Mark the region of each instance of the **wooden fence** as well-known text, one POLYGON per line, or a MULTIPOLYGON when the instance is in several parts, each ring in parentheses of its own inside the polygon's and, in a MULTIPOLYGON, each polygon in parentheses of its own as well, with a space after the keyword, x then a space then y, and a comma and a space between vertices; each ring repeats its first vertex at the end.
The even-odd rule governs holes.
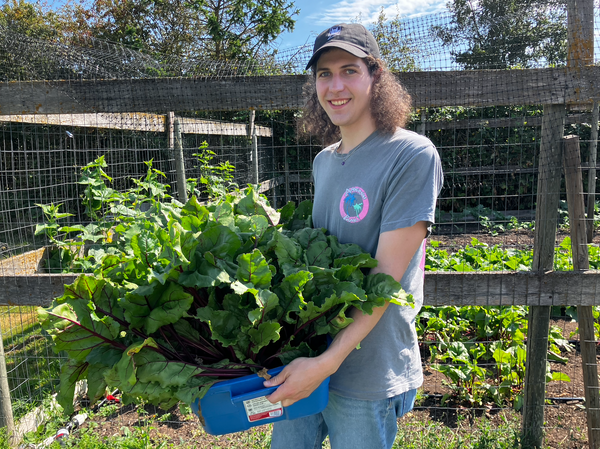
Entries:
MULTIPOLYGON (((524 273, 427 273, 425 285, 425 305, 529 305, 529 317, 523 423, 524 447, 540 447, 543 441, 546 359, 551 305, 578 305, 580 321, 590 448, 597 449, 600 444, 600 424, 595 345, 591 307, 600 305, 600 273, 586 270, 585 256, 577 257, 576 271, 565 273, 551 272, 557 224, 557 213, 563 164, 570 185, 569 202, 575 255, 587 243, 582 205, 584 194, 578 183, 581 177, 581 161, 573 163, 573 156, 580 151, 572 139, 563 145, 563 126, 568 105, 592 109, 592 101, 600 98, 600 67, 593 66, 593 0, 569 0, 569 63, 567 68, 402 73, 397 76, 413 97, 415 107, 459 106, 544 105, 539 167, 533 272, 524 273)), ((50 82, 10 82, 0 84, 0 115, 71 114, 101 113, 106 114, 147 113, 178 110, 253 110, 296 109, 302 106, 302 87, 308 78, 303 75, 218 79, 142 79, 50 82)), ((63 284, 72 281, 73 276, 40 274, 33 272, 9 272, 6 266, 0 277, 0 304, 47 305, 51 298, 61 294, 63 284)), ((6 372, 0 367, 0 423, 12 427, 6 372)), ((598 123, 597 112, 593 114, 596 135, 598 123)))

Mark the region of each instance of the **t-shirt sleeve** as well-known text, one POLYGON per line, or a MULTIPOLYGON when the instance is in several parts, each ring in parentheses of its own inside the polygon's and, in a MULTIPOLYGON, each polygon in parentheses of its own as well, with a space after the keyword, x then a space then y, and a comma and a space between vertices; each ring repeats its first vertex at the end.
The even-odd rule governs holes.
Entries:
POLYGON ((425 221, 429 225, 435 222, 435 210, 437 198, 442 188, 443 178, 440 159, 436 149, 432 144, 418 149, 408 160, 404 161, 400 157, 392 169, 385 185, 386 190, 383 201, 382 217, 380 233, 412 226, 420 221, 425 221))

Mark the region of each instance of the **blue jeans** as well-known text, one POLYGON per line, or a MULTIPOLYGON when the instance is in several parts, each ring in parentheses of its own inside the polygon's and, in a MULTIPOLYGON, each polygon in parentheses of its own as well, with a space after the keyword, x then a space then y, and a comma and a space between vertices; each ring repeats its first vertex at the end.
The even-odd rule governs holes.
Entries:
POLYGON ((275 422, 273 426, 271 449, 320 449, 325 438, 329 434, 331 449, 391 449, 397 433, 397 419, 412 410, 416 396, 416 388, 407 392, 391 398, 374 401, 345 398, 334 393, 330 392, 328 405, 321 413, 296 420, 275 422))

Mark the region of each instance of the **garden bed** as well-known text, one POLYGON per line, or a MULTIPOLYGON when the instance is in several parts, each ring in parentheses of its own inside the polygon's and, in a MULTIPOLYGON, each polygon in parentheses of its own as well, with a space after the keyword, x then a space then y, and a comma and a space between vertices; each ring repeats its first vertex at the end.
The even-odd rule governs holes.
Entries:
MULTIPOLYGON (((413 411, 400 420, 397 447, 434 448, 492 447, 505 448, 518 447, 513 444, 520 428, 521 414, 510 408, 499 408, 490 404, 479 408, 469 408, 465 405, 451 402, 441 405, 440 396, 450 391, 444 381, 444 376, 425 362, 424 367, 425 382, 421 390, 422 395, 413 411), (488 445, 481 446, 486 440, 488 445)), ((114 404, 99 409, 93 418, 83 425, 83 432, 93 433, 99 440, 114 441, 134 435, 147 440, 149 447, 210 448, 269 448, 271 426, 261 426, 248 431, 215 437, 205 433, 194 415, 184 414, 176 407, 166 412, 152 406, 122 406, 114 404)), ((563 401, 564 398, 579 398, 584 396, 581 360, 578 346, 575 342, 572 352, 561 353, 569 360, 566 364, 551 363, 551 367, 569 375, 571 382, 550 382, 547 386, 547 398, 558 398, 547 403, 544 448, 587 448, 587 430, 585 408, 580 400, 563 401)), ((565 339, 577 340, 577 336, 571 337, 577 326, 576 322, 565 319, 556 319, 551 324, 561 327, 565 339)))

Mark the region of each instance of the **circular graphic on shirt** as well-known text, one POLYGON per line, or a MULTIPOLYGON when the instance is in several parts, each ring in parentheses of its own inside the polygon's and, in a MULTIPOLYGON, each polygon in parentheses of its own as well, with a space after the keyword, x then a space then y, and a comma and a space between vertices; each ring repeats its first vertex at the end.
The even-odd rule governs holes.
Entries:
POLYGON ((357 186, 346 189, 340 201, 340 214, 344 220, 350 223, 355 223, 359 222, 365 218, 368 212, 369 206, 369 201, 366 192, 360 187, 357 186))

